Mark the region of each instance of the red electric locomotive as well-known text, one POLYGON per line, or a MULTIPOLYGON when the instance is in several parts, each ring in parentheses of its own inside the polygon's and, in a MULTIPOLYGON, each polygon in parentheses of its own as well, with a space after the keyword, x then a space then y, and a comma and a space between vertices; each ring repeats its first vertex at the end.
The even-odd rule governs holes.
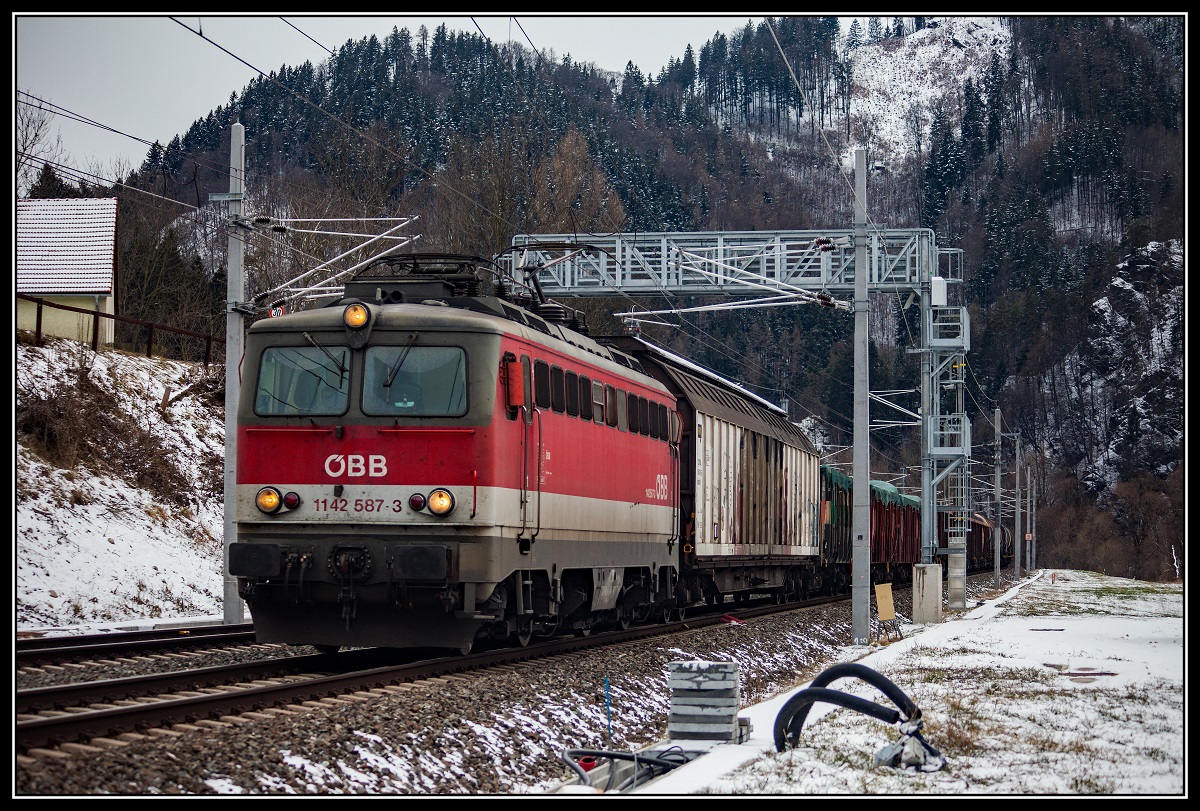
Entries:
POLYGON ((640 621, 673 604, 678 580, 677 419, 672 396, 629 355, 600 344, 566 322, 566 309, 547 302, 520 308, 498 294, 474 257, 415 255, 392 261, 387 276, 358 275, 334 305, 256 322, 248 331, 238 423, 237 470, 238 542, 230 546, 229 563, 261 641, 311 644, 332 650, 342 646, 443 647, 467 650, 480 638, 508 638, 526 644, 532 636, 640 621))

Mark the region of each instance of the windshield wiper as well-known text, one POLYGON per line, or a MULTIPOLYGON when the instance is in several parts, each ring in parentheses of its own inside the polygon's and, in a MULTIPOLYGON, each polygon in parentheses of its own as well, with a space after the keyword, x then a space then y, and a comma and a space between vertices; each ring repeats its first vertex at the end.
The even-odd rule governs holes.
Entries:
POLYGON ((404 345, 396 362, 389 370, 384 382, 383 387, 389 389, 403 364, 416 339, 418 336, 418 332, 412 332, 404 345))
POLYGON ((307 340, 315 347, 319 349, 332 361, 339 372, 339 391, 346 374, 347 370, 341 361, 331 353, 322 345, 317 342, 307 331, 301 334, 307 340))

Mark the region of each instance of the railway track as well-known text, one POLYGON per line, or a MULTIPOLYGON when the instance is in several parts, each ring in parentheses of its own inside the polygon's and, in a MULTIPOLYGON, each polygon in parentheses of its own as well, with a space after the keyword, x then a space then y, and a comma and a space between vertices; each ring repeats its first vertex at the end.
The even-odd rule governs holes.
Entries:
POLYGON ((52 665, 133 655, 170 654, 197 650, 216 645, 228 646, 256 643, 252 622, 235 624, 219 624, 133 631, 115 631, 88 635, 50 636, 18 635, 15 645, 15 661, 18 668, 52 665))
MULTIPOLYGON (((282 712, 294 713, 348 701, 362 701, 428 679, 469 678, 492 669, 598 647, 610 647, 716 624, 816 606, 833 598, 780 605, 738 604, 745 607, 711 606, 705 613, 674 622, 531 643, 527 646, 487 650, 470 654, 421 658, 420 652, 372 648, 311 655, 293 655, 243 663, 17 690, 16 699, 16 744, 19 757, 53 757, 68 753, 97 752, 145 737, 241 724, 282 712)), ((145 639, 139 644, 156 646, 163 640, 145 639)))

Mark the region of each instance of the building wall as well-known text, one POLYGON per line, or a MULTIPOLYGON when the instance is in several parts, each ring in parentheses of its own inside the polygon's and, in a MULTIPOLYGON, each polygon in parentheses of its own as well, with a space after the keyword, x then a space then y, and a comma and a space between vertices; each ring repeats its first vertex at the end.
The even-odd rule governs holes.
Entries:
MULTIPOLYGON (((95 316, 63 310, 45 305, 42 309, 42 334, 88 343, 92 340, 95 316)), ((109 315, 114 314, 114 301, 112 296, 74 295, 70 296, 36 296, 52 303, 93 311, 98 310, 109 315)), ((17 329, 34 331, 37 324, 37 303, 17 298, 17 329)), ((99 344, 110 345, 114 342, 114 319, 101 317, 99 327, 99 344)))

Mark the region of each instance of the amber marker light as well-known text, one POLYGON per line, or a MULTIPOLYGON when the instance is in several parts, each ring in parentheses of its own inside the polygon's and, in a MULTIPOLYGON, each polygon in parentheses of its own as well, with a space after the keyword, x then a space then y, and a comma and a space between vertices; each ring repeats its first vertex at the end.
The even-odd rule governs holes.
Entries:
POLYGON ((255 499, 258 509, 267 514, 273 514, 279 511, 282 503, 282 498, 280 492, 273 487, 264 487, 258 491, 255 499))
POLYGON ((446 489, 439 488, 432 491, 429 495, 427 500, 429 510, 435 515, 442 516, 447 515, 454 509, 454 496, 446 489))
POLYGON ((347 305, 343 313, 343 320, 347 327, 354 329, 359 329, 365 326, 369 319, 369 312, 366 306, 359 303, 347 305))

